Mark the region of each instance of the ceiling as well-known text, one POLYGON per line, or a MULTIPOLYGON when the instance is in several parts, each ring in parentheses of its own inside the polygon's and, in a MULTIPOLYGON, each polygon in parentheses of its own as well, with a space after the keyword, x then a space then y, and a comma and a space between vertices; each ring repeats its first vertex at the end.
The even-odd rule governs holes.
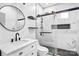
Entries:
POLYGON ((59 4, 61 3, 39 3, 39 4, 43 9, 47 8, 58 5, 59 4))

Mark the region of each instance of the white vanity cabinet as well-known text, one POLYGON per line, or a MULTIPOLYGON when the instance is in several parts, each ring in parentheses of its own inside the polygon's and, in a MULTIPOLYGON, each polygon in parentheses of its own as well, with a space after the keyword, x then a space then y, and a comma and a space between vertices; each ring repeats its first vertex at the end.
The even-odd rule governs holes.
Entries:
MULTIPOLYGON (((2 47, 2 56, 37 56, 37 42, 38 41, 34 40, 28 43, 29 44, 26 43, 25 42, 23 46, 20 45, 19 48, 17 45, 16 49, 17 48, 16 50, 14 46, 13 45, 14 49, 13 48, 10 47, 10 46, 6 48, 3 49, 2 47), (14 50, 12 52, 12 49, 14 50), (11 49, 11 50, 10 50, 10 49, 11 49)), ((13 44, 14 44, 14 43, 13 42, 13 44)))

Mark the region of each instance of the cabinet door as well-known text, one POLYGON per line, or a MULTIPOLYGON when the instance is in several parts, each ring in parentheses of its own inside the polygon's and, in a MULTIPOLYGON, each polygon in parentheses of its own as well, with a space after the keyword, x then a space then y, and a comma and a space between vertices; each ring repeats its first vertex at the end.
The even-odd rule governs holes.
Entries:
POLYGON ((34 50, 29 52, 30 53, 25 54, 25 56, 37 56, 37 50, 35 48, 34 50))
POLYGON ((31 51, 35 49, 37 49, 37 42, 33 42, 35 43, 30 44, 27 46, 21 48, 17 50, 12 53, 11 53, 7 56, 23 56, 31 51))

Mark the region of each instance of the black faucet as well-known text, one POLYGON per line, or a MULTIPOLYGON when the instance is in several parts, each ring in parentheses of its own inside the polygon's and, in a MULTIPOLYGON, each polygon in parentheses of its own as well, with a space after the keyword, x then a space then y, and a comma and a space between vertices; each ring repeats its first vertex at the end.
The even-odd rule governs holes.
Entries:
POLYGON ((20 36, 19 38, 17 37, 21 34, 17 33, 15 35, 15 41, 20 40, 20 36))

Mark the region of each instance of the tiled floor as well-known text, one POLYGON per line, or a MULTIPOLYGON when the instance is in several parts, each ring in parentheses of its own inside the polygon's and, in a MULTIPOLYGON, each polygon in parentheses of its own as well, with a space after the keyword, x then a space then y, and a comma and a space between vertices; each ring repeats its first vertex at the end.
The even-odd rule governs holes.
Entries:
POLYGON ((55 48, 51 47, 46 47, 50 50, 49 51, 48 55, 55 56, 77 56, 79 55, 75 52, 73 51, 70 51, 62 49, 57 49, 57 55, 55 55, 55 48))
POLYGON ((52 55, 46 54, 46 56, 54 56, 52 55))
POLYGON ((58 54, 62 56, 78 56, 78 54, 76 52, 72 51, 65 50, 61 49, 58 49, 58 54))

